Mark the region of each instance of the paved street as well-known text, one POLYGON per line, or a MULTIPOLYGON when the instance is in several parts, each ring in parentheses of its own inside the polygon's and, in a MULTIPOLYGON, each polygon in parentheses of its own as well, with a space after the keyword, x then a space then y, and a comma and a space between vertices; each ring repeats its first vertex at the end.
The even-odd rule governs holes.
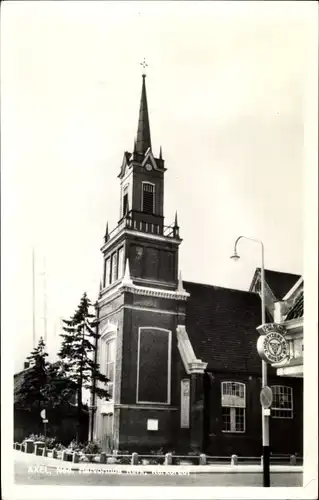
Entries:
MULTIPOLYGON (((192 473, 188 475, 171 475, 167 473, 159 475, 153 473, 139 474, 133 474, 128 472, 119 474, 107 473, 105 471, 86 473, 77 471, 69 472, 71 464, 61 463, 61 468, 59 472, 55 467, 40 464, 39 457, 27 457, 24 453, 15 453, 15 484, 37 485, 88 486, 92 485, 101 486, 105 485, 114 486, 211 486, 219 487, 232 486, 262 486, 262 478, 261 474, 245 473, 240 474, 215 472, 203 473, 192 473)), ((271 475, 271 486, 302 486, 302 474, 293 472, 288 474, 280 473, 276 472, 271 475)))

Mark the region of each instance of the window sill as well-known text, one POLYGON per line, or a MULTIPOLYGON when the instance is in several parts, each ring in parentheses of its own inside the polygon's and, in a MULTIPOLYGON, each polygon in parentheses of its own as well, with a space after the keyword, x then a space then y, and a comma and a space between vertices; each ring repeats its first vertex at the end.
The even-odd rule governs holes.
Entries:
POLYGON ((222 430, 223 433, 230 434, 244 434, 247 432, 245 431, 232 431, 222 430))

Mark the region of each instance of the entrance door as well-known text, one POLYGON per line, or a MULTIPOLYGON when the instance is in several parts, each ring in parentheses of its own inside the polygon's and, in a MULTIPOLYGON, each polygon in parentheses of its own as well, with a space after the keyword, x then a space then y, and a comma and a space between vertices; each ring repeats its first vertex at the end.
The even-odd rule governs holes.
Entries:
POLYGON ((103 415, 102 425, 103 430, 101 443, 102 449, 103 452, 110 453, 113 451, 113 413, 111 413, 103 415))

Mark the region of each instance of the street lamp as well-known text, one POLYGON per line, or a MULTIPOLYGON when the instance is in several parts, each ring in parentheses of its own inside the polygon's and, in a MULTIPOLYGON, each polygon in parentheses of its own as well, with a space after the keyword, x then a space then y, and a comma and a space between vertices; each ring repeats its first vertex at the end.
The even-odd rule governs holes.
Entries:
MULTIPOLYGON (((262 435, 263 457, 263 487, 270 487, 270 460, 269 437, 269 417, 266 413, 264 407, 262 407, 262 435)), ((262 326, 266 323, 265 294, 265 286, 264 263, 264 246, 262 241, 243 236, 239 236, 235 242, 234 248, 234 252, 231 258, 235 261, 239 260, 240 257, 237 252, 237 247, 238 243, 241 239, 245 239, 257 243, 261 245, 261 306, 262 326)), ((266 361, 262 360, 262 388, 267 387, 267 365, 266 361)))

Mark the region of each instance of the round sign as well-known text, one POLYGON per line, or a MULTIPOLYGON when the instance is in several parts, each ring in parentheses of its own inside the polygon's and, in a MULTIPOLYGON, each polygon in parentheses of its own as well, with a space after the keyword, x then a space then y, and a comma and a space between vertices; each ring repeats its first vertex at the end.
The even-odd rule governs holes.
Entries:
POLYGON ((260 400, 262 407, 267 409, 271 407, 273 399, 273 394, 271 388, 268 386, 266 386, 262 388, 260 394, 260 400))
POLYGON ((282 334, 275 331, 272 331, 265 335, 260 336, 257 342, 257 348, 258 352, 262 359, 269 363, 279 363, 283 361, 288 358, 289 354, 288 344, 285 338, 282 334))

